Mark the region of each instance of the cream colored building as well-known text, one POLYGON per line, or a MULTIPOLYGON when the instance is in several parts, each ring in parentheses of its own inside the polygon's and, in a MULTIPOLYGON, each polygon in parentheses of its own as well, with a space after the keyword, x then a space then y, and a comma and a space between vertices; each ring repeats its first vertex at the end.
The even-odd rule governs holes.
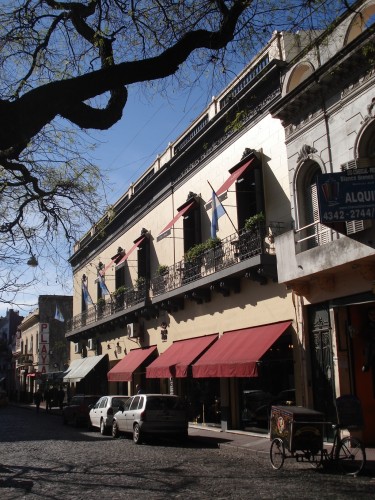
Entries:
MULTIPOLYGON (((371 104, 372 75, 360 45, 373 35, 353 12, 342 16, 329 38, 317 32, 292 34, 275 32, 269 43, 176 141, 167 148, 100 221, 76 245, 70 260, 74 273, 74 313, 66 334, 71 343, 71 370, 64 379, 74 391, 94 391, 95 384, 87 378, 98 362, 108 361, 108 393, 133 393, 137 383, 146 391, 178 393, 189 401, 192 420, 228 428, 268 432, 270 404, 288 401, 312 408, 318 407, 321 395, 316 388, 316 352, 313 348, 314 319, 321 318, 319 304, 354 293, 371 292, 370 283, 357 272, 373 256, 373 246, 360 244, 358 236, 350 237, 325 229, 334 239, 321 242, 322 223, 310 219, 316 205, 305 206, 306 199, 312 200, 313 173, 337 171, 340 164, 357 158, 355 136, 362 136, 370 148, 366 126, 372 122, 372 106, 366 119, 366 104, 371 104), (210 240, 213 216, 212 189, 226 210, 218 221, 217 240, 210 240), (340 271, 342 265, 354 275, 346 278, 340 271), (260 214, 264 216, 251 229, 250 222, 260 214), (361 70, 355 64, 362 53, 361 70), (111 294, 104 294, 104 285, 111 294)), ((335 397, 354 390, 349 383, 349 348, 328 326, 329 355, 337 365, 326 367, 326 380, 335 372, 335 384, 327 383, 324 394, 333 405, 335 397)), ((350 325, 340 309, 330 303, 328 316, 341 324, 350 325)), ((97 395, 103 390, 103 379, 97 381, 97 395)))

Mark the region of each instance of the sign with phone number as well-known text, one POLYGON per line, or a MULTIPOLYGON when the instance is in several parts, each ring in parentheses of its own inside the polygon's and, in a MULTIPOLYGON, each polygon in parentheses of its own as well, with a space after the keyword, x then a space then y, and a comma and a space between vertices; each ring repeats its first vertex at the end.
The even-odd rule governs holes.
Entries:
POLYGON ((375 174, 372 169, 361 169, 359 174, 355 169, 344 172, 328 174, 322 174, 317 177, 317 193, 318 197, 320 221, 324 223, 371 219, 375 219, 375 174))

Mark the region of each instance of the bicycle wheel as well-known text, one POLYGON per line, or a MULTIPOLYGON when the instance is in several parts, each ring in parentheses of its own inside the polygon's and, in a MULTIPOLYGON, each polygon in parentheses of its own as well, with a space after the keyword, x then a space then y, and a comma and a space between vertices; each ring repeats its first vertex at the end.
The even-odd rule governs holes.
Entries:
POLYGON ((279 438, 274 438, 271 444, 270 451, 270 460, 273 468, 277 470, 281 468, 283 465, 285 457, 285 449, 283 441, 279 438))
POLYGON ((361 441, 354 437, 344 437, 340 442, 336 454, 336 459, 343 473, 350 475, 356 475, 360 473, 363 469, 365 465, 366 461, 366 456, 364 447, 361 441))
POLYGON ((310 464, 313 468, 318 468, 322 465, 323 457, 323 450, 318 450, 320 451, 313 452, 307 451, 309 452, 305 452, 305 456, 307 457, 310 464))

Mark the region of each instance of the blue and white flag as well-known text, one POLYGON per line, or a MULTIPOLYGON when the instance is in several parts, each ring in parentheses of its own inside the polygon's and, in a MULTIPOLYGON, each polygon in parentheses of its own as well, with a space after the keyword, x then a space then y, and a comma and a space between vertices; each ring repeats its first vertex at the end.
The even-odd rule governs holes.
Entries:
POLYGON ((86 305, 91 304, 93 304, 93 302, 89 293, 88 290, 86 281, 82 280, 82 292, 84 301, 86 305))
POLYGON ((221 216, 225 214, 225 211, 217 195, 213 189, 212 194, 212 210, 211 231, 211 238, 216 238, 216 234, 218 229, 218 220, 221 216))
POLYGON ((97 280, 100 286, 102 293, 103 296, 108 295, 110 295, 110 293, 106 285, 104 277, 103 277, 99 271, 97 280))
POLYGON ((56 305, 56 309, 54 319, 60 321, 60 322, 64 322, 65 321, 64 317, 57 304, 56 305))

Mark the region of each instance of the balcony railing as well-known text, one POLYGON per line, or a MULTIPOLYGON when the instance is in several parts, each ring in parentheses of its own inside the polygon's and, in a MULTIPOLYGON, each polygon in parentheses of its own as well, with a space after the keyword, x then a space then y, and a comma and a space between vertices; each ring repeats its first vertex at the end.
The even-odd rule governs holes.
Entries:
POLYGON ((314 222, 295 231, 295 238, 296 252, 297 254, 308 250, 317 247, 321 246, 335 240, 339 239, 340 236, 338 232, 318 222, 314 222))
MULTIPOLYGON (((217 245, 203 252, 191 260, 184 259, 171 266, 161 275, 153 277, 150 282, 150 287, 153 297, 175 290, 183 286, 214 274, 260 254, 269 252, 266 242, 266 237, 269 233, 265 226, 261 224, 251 230, 242 230, 224 239, 217 245)), ((124 311, 146 300, 149 290, 145 287, 128 289, 120 294, 112 294, 109 299, 99 301, 95 306, 76 316, 71 320, 67 322, 66 333, 70 332, 95 323, 111 316, 119 312, 124 311)))
POLYGON ((251 231, 247 231, 243 230, 238 233, 235 233, 224 239, 216 246, 205 251, 195 258, 191 260, 184 259, 169 267, 167 271, 160 276, 155 276, 151 281, 151 288, 154 296, 169 292, 185 285, 206 277, 254 256, 265 252, 265 227, 261 226, 251 231))
POLYGON ((144 301, 146 296, 146 286, 145 285, 135 288, 128 288, 121 292, 116 294, 112 294, 109 299, 103 299, 87 310, 73 317, 72 320, 67 321, 66 328, 66 333, 83 327, 87 325, 93 324, 114 314, 120 312, 136 305, 144 301))

